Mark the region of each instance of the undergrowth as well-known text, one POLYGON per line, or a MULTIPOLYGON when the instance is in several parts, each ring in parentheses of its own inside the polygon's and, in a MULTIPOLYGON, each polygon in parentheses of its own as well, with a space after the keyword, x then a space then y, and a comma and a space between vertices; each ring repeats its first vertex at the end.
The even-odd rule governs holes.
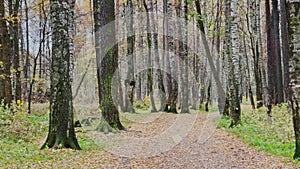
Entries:
POLYGON ((60 150, 64 153, 58 153, 50 149, 40 150, 41 145, 43 144, 47 135, 48 127, 49 110, 48 110, 47 106, 39 105, 33 105, 33 109, 32 114, 28 114, 22 109, 20 105, 13 105, 11 109, 2 104, 0 107, 0 168, 16 168, 24 168, 26 164, 33 163, 39 163, 44 162, 50 160, 57 160, 72 156, 77 153, 85 152, 93 150, 97 150, 99 147, 89 138, 85 134, 81 132, 77 132, 77 137, 80 145, 83 150, 80 152, 72 150, 60 150))

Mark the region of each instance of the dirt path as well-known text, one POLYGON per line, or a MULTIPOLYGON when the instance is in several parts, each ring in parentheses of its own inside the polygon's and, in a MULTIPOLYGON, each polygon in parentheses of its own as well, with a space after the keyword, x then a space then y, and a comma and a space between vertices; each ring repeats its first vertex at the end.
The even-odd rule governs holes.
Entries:
POLYGON ((145 116, 140 118, 139 115, 128 115, 127 118, 133 118, 137 116, 134 120, 137 123, 131 123, 127 125, 128 131, 115 134, 103 135, 105 134, 89 133, 94 137, 96 142, 110 142, 106 150, 85 152, 78 152, 75 155, 64 160, 52 161, 47 164, 36 164, 30 167, 42 167, 48 166, 51 168, 184 168, 188 169, 193 168, 218 168, 222 169, 227 168, 263 168, 267 169, 274 168, 294 168, 291 162, 284 158, 276 157, 250 148, 236 137, 229 134, 219 129, 213 130, 212 123, 207 120, 207 115, 179 115, 160 113, 153 116, 145 116), (215 131, 208 135, 206 142, 199 142, 199 136, 206 130, 215 131), (189 132, 184 135, 184 128, 188 128, 189 132), (189 124, 190 128, 184 123, 194 121, 194 123, 189 124), (173 135, 170 137, 165 137, 165 133, 173 135), (175 134, 173 129, 177 130, 175 134), (132 138, 127 140, 123 138, 132 138), (177 128, 173 125, 176 124, 177 128))

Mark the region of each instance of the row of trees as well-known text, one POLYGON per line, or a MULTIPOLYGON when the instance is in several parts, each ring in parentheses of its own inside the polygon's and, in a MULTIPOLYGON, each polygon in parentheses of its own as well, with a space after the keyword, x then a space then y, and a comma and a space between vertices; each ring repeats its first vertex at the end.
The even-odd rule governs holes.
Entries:
POLYGON ((208 109, 209 105, 217 104, 221 114, 230 116, 232 120, 231 127, 240 123, 241 109, 241 103, 244 97, 249 98, 253 109, 267 106, 270 117, 273 105, 289 102, 293 115, 296 143, 295 159, 300 156, 299 73, 299 8, 300 2, 296 0, 267 0, 263 1, 255 0, 240 1, 236 0, 189 1, 185 0, 140 0, 136 1, 128 0, 124 1, 98 0, 90 1, 82 11, 74 0, 55 0, 45 1, 9 0, 7 4, 0 0, 0 64, 1 68, 0 89, 0 98, 7 104, 21 100, 27 101, 29 110, 35 82, 39 79, 47 78, 50 71, 50 122, 48 138, 43 147, 68 147, 80 150, 76 137, 73 124, 73 106, 72 81, 74 73, 74 63, 85 46, 85 41, 78 37, 94 37, 94 46, 96 58, 99 104, 101 108, 102 118, 97 130, 104 131, 111 131, 115 129, 125 130, 119 119, 119 110, 126 112, 135 112, 134 102, 142 102, 144 98, 150 97, 152 112, 161 111, 190 113, 190 107, 196 109, 202 106, 208 109), (79 25, 88 18, 94 21, 88 30, 93 27, 94 31, 88 33, 79 25), (37 49, 29 45, 38 43, 37 49), (156 99, 155 92, 156 88, 159 92, 156 99), (38 25, 32 28, 28 25, 38 25), (155 104, 159 99, 160 105, 155 104))

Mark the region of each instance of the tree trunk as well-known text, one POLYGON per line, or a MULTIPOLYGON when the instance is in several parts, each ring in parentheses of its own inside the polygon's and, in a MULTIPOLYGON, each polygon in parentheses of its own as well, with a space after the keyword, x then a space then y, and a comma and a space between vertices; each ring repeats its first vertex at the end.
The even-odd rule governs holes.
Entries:
POLYGON ((260 66, 259 61, 261 56, 259 50, 259 31, 258 27, 261 25, 257 22, 260 20, 258 20, 260 13, 259 6, 259 2, 257 5, 256 0, 251 0, 248 5, 250 9, 247 9, 247 24, 249 35, 250 33, 251 50, 254 62, 254 74, 256 89, 257 108, 259 108, 263 106, 262 88, 262 84, 260 66), (251 22, 249 21, 251 18, 251 22), (250 14, 250 18, 249 16, 250 14))
POLYGON ((14 4, 13 5, 11 0, 10 0, 9 4, 10 4, 9 10, 10 16, 12 16, 13 17, 11 23, 10 21, 11 28, 11 32, 10 30, 12 42, 13 60, 12 58, 14 71, 15 72, 14 81, 14 98, 16 104, 19 99, 20 102, 21 98, 21 74, 19 50, 19 25, 20 23, 18 19, 13 19, 16 18, 17 18, 19 13, 20 1, 18 0, 16 0, 14 4))
POLYGON ((183 74, 182 83, 182 91, 183 95, 182 102, 182 108, 181 113, 190 113, 189 106, 189 98, 188 71, 188 50, 187 46, 188 38, 188 31, 187 27, 188 17, 188 1, 186 0, 182 0, 182 7, 183 13, 182 18, 183 16, 183 25, 179 25, 181 26, 181 34, 182 32, 181 39, 182 40, 180 43, 180 56, 182 60, 183 64, 182 65, 182 76, 183 74))
POLYGON ((103 54, 103 50, 100 45, 101 30, 101 26, 100 22, 101 18, 101 9, 100 11, 101 6, 100 5, 101 1, 99 0, 93 0, 93 7, 94 23, 94 27, 95 45, 96 56, 97 74, 98 93, 99 103, 99 105, 101 105, 103 100, 103 95, 104 79, 101 78, 103 77, 101 74, 101 64, 103 57, 102 59, 103 54))
POLYGON ((229 101, 230 105, 231 127, 235 126, 239 124, 241 119, 240 120, 241 111, 239 93, 239 84, 240 80, 239 69, 239 54, 238 47, 239 49, 238 32, 237 9, 237 0, 232 0, 231 7, 231 15, 232 19, 231 28, 231 34, 232 52, 231 56, 228 57, 229 69, 229 81, 228 79, 229 85, 230 99, 229 101))
MULTIPOLYGON (((175 56, 179 56, 179 40, 180 38, 179 23, 178 19, 179 15, 179 7, 178 0, 174 0, 173 3, 175 15, 174 26, 174 30, 175 34, 177 37, 177 39, 173 39, 173 45, 175 57, 172 59, 171 60, 171 66, 173 69, 173 74, 171 71, 171 84, 172 84, 170 100, 170 107, 168 111, 168 112, 173 113, 178 113, 177 111, 177 107, 178 95, 179 87, 177 82, 179 78, 179 69, 178 65, 179 59, 175 56)), ((169 78, 167 75, 167 79, 169 78)))
POLYGON ((51 80, 50 112, 50 119, 48 136, 46 141, 42 147, 43 148, 49 147, 50 148, 70 148, 80 150, 80 148, 76 138, 73 121, 73 114, 72 91, 71 83, 72 79, 71 75, 72 57, 72 42, 74 16, 75 0, 51 0, 50 3, 51 18, 52 24, 52 47, 51 80))
POLYGON ((273 40, 272 33, 273 33, 272 29, 270 9, 270 1, 268 0, 266 0, 265 4, 266 12, 266 18, 267 36, 267 70, 268 94, 266 104, 268 109, 267 112, 269 116, 271 116, 272 110, 272 105, 274 102, 274 77, 275 79, 274 72, 274 68, 273 64, 274 60, 274 53, 272 41, 273 40))
POLYGON ((127 78, 125 81, 125 87, 127 96, 125 99, 125 111, 134 113, 135 111, 133 105, 134 90, 133 90, 135 86, 134 69, 134 50, 135 38, 133 26, 133 5, 132 0, 127 0, 127 7, 126 5, 127 13, 126 19, 127 35, 127 61, 128 67, 127 74, 127 78))
POLYGON ((164 16, 163 21, 163 29, 164 33, 163 40, 163 48, 164 52, 165 66, 164 64, 167 73, 166 73, 167 91, 167 97, 168 95, 167 103, 165 106, 164 111, 169 111, 169 106, 171 106, 173 98, 172 93, 173 88, 172 81, 172 77, 170 60, 169 51, 169 40, 168 36, 169 32, 169 26, 168 17, 169 19, 168 10, 168 2, 167 0, 163 0, 163 12, 164 16))
POLYGON ((282 49, 282 53, 284 74, 283 76, 284 78, 283 83, 285 96, 285 100, 288 101, 289 96, 287 95, 289 94, 287 88, 288 90, 289 84, 289 53, 289 43, 288 41, 289 37, 288 32, 288 28, 287 24, 288 22, 287 18, 288 14, 287 13, 286 0, 280 0, 280 5, 281 15, 281 33, 282 49))
POLYGON ((289 39, 290 47, 290 51, 291 55, 290 60, 290 86, 288 89, 289 95, 288 93, 289 99, 289 107, 291 108, 293 116, 293 120, 295 136, 295 141, 296 147, 294 157, 294 159, 299 159, 300 157, 300 102, 300 76, 299 78, 300 70, 300 62, 299 58, 300 50, 300 16, 300 0, 296 0, 294 1, 289 2, 289 10, 290 14, 289 21, 289 29, 290 41, 289 39))
POLYGON ((222 111, 224 115, 230 115, 230 110, 229 112, 230 105, 229 100, 230 102, 229 79, 228 81, 229 71, 230 67, 228 61, 232 54, 231 47, 232 49, 231 34, 231 20, 232 20, 230 16, 231 5, 231 1, 230 0, 226 0, 225 3, 225 26, 224 45, 225 56, 228 58, 223 60, 224 63, 223 64, 228 66, 224 66, 224 75, 227 75, 227 77, 225 76, 227 81, 226 83, 226 87, 227 91, 225 96, 226 96, 225 104, 224 106, 224 110, 222 111))
MULTIPOLYGON (((100 77, 98 76, 98 83, 102 78, 103 82, 102 90, 103 88, 103 95, 99 95, 99 100, 103 99, 102 100, 100 105, 101 107, 101 115, 102 115, 100 123, 97 128, 98 131, 102 131, 106 133, 115 130, 113 129, 125 130, 119 119, 119 113, 117 108, 113 101, 111 87, 114 74, 117 69, 118 65, 118 47, 116 44, 116 29, 115 24, 108 24, 115 21, 115 6, 114 1, 108 0, 103 0, 101 1, 94 1, 94 7, 99 13, 94 14, 95 30, 96 32, 96 27, 99 33, 94 33, 100 35, 99 39, 100 41, 95 43, 96 50, 100 46, 101 55, 98 57, 97 64, 102 67, 97 68, 101 70, 100 77)), ((101 84, 102 83, 98 84, 99 90, 101 90, 101 84)))
POLYGON ((281 57, 281 53, 279 28, 279 17, 278 4, 278 0, 272 0, 272 8, 274 32, 275 39, 274 40, 275 48, 276 66, 276 75, 277 79, 276 83, 277 91, 277 99, 278 97, 277 103, 280 104, 284 102, 283 88, 282 79, 282 70, 281 57))
POLYGON ((25 86, 26 86, 25 90, 26 92, 25 91, 27 98, 28 96, 29 81, 30 77, 30 61, 29 57, 30 57, 29 47, 30 43, 29 36, 29 19, 28 12, 29 8, 28 10, 27 0, 24 0, 25 10, 25 16, 26 20, 25 18, 26 32, 26 50, 25 65, 24 70, 25 86))
POLYGON ((147 13, 147 34, 148 52, 148 56, 147 61, 148 67, 147 76, 147 86, 148 94, 150 94, 151 110, 151 112, 157 112, 157 109, 154 101, 153 84, 153 71, 152 58, 154 50, 153 51, 154 46, 152 37, 151 32, 152 32, 150 28, 151 28, 151 22, 150 17, 151 19, 150 13, 151 9, 153 11, 152 1, 150 0, 146 2, 146 0, 144 0, 144 7, 147 13))
POLYGON ((204 24, 200 17, 201 15, 200 1, 199 0, 195 0, 195 4, 198 16, 196 19, 197 23, 197 27, 200 29, 203 36, 201 36, 205 51, 206 56, 208 60, 209 65, 212 72, 212 74, 216 83, 217 89, 218 99, 219 97, 218 104, 220 114, 223 114, 225 102, 226 102, 226 97, 225 92, 221 84, 219 73, 218 73, 213 61, 213 55, 212 55, 208 45, 208 43, 205 32, 204 25, 204 24))
MULTIPOLYGON (((136 42, 137 52, 137 56, 140 56, 144 54, 144 38, 143 34, 144 26, 142 23, 141 25, 137 25, 138 29, 138 35, 135 37, 137 38, 136 42)), ((143 87, 143 79, 145 74, 143 70, 142 72, 137 72, 136 87, 136 100, 140 103, 144 102, 143 101, 142 97, 143 87)), ((137 23, 139 23, 143 22, 143 15, 141 14, 142 10, 143 3, 144 2, 140 1, 138 3, 137 13, 138 13, 137 19, 137 23)), ((137 68, 135 69, 139 70, 144 68, 144 57, 135 57, 136 64, 137 68)))
POLYGON ((12 100, 12 96, 11 77, 11 70, 10 72, 11 64, 11 53, 12 53, 8 39, 10 39, 8 32, 8 29, 6 21, 5 10, 5 5, 4 0, 0 0, 0 43, 1 47, 0 52, 0 62, 1 64, 0 69, 0 73, 1 77, 0 78, 0 100, 3 100, 5 104, 11 104, 12 100))
POLYGON ((157 30, 155 26, 156 25, 153 8, 153 4, 152 0, 148 0, 148 5, 149 25, 149 29, 151 36, 151 47, 153 47, 149 50, 152 50, 151 55, 152 53, 151 58, 153 58, 154 61, 152 66, 153 66, 154 69, 153 70, 155 73, 155 80, 157 81, 158 85, 160 100, 161 105, 159 110, 162 111, 164 110, 165 106, 164 104, 166 100, 165 91, 165 89, 163 83, 163 77, 162 72, 160 66, 159 58, 158 45, 158 35, 157 30))
POLYGON ((247 87, 249 92, 249 96, 252 107, 252 109, 255 109, 255 105, 253 95, 251 84, 251 76, 250 72, 249 61, 247 52, 246 39, 244 34, 243 38, 244 52, 244 53, 246 60, 246 70, 247 76, 246 74, 247 87))
POLYGON ((211 101, 211 94, 212 82, 210 77, 208 84, 207 93, 207 97, 205 105, 205 111, 208 112, 209 112, 209 104, 211 101))

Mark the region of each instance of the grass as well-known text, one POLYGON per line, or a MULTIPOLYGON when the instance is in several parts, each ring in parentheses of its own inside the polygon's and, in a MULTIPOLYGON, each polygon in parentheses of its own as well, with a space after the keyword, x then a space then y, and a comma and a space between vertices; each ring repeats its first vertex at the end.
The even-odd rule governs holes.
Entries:
MULTIPOLYGON (((62 152, 58 153, 50 149, 40 150, 40 148, 44 141, 47 134, 48 126, 48 111, 47 107, 39 105, 35 105, 34 110, 31 115, 26 113, 21 110, 15 111, 14 115, 9 111, 0 106, 0 168, 12 168, 8 166, 14 165, 13 169, 14 168, 21 168, 25 167, 29 163, 40 163, 45 162, 51 160, 58 160, 66 158, 78 153, 79 151, 67 150, 61 150, 62 152)), ((83 150, 79 152, 79 153, 83 153, 94 150, 101 149, 101 146, 96 145, 91 139, 82 132, 77 132, 77 137, 80 145, 83 150)))
MULTIPOLYGON (((49 111, 47 105, 38 104, 33 106, 32 114, 28 115, 22 108, 15 106, 14 115, 0 104, 0 168, 7 168, 13 165, 13 168, 21 168, 30 163, 40 163, 69 158, 75 155, 83 156, 90 151, 104 149, 100 145, 96 145, 93 140, 86 135, 83 128, 77 129, 77 137, 80 145, 83 150, 79 152, 71 150, 62 150, 58 153, 50 149, 40 150, 40 148, 44 141, 47 134, 48 126, 49 111)), ((264 151, 279 156, 283 156, 292 159, 295 147, 294 140, 294 134, 292 120, 292 115, 289 113, 286 105, 274 108, 271 120, 268 117, 264 108, 254 110, 247 104, 242 113, 242 124, 233 128, 228 128, 231 120, 227 117, 223 117, 219 124, 219 128, 222 128, 231 133, 236 135, 249 144, 259 150, 264 151)), ((131 122, 121 117, 121 119, 124 125, 131 122)), ((300 166, 300 162, 295 161, 295 165, 300 166)), ((218 108, 214 106, 210 110, 213 111, 218 108)), ((146 108, 149 104, 145 104, 142 108, 146 108)), ((199 109, 199 113, 203 111, 199 109)))
POLYGON ((265 109, 263 108, 257 110, 253 110, 248 105, 242 112, 242 124, 232 128, 227 128, 230 124, 230 119, 227 117, 223 117, 219 124, 219 128, 223 128, 227 131, 236 135, 250 145, 262 151, 270 153, 274 155, 287 157, 291 159, 293 158, 294 150, 295 150, 294 135, 292 119, 292 116, 289 112, 286 105, 282 105, 281 107, 273 107, 273 113, 271 118, 268 117, 265 109))

